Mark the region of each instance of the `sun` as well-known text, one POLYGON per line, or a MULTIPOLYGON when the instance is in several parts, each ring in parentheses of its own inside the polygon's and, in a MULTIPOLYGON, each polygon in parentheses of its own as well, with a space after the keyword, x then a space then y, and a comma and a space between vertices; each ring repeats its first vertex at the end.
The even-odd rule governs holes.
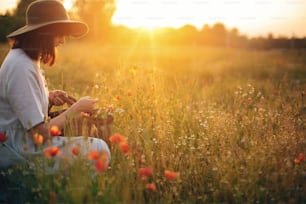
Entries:
POLYGON ((72 9, 73 5, 73 0, 64 0, 63 4, 66 10, 69 11, 72 9))
MULTIPOLYGON (((121 0, 120 0, 117 0, 116 12, 113 17, 113 24, 122 24, 132 28, 141 28, 149 30, 154 30, 155 28, 169 26, 169 25, 174 26, 179 26, 180 21, 177 21, 176 16, 179 16, 179 13, 173 13, 169 12, 168 8, 163 5, 163 2, 146 0, 146 1, 121 0), (171 17, 175 16, 175 18, 171 17)), ((172 10, 172 12, 177 12, 176 10, 172 10)))

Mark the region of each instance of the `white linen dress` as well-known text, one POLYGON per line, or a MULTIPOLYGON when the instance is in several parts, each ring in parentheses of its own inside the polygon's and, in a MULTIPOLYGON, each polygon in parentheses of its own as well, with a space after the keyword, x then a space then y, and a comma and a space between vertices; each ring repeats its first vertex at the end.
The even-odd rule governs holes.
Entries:
MULTIPOLYGON (((22 49, 11 49, 4 60, 0 70, 0 132, 3 132, 9 139, 0 145, 0 169, 5 169, 17 163, 26 162, 34 156, 38 156, 43 154, 43 150, 37 150, 32 139, 27 132, 30 128, 44 121, 48 115, 48 90, 43 72, 39 67, 32 59, 28 57, 22 49)), ((81 153, 85 155, 94 150, 107 153, 110 159, 110 151, 106 143, 101 139, 79 136, 75 137, 53 137, 51 146, 58 146, 62 151, 61 157, 73 158, 71 150, 74 146, 78 145, 81 153)), ((43 149, 48 148, 44 144, 43 149)))

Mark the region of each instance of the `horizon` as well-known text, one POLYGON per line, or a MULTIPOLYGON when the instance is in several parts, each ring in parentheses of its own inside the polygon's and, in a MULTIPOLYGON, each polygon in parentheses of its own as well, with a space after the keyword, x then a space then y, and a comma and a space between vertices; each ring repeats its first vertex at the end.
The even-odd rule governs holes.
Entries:
MULTIPOLYGON (((238 29, 240 35, 244 35, 248 37, 252 37, 267 36, 272 33, 274 37, 306 37, 306 15, 304 11, 306 10, 306 3, 301 0, 259 0, 255 1, 247 0, 242 1, 228 0, 216 0, 212 3, 207 0, 200 0, 188 1, 176 0, 168 1, 162 0, 151 2, 148 0, 134 1, 136 0, 117 0, 116 10, 113 16, 112 21, 113 25, 122 25, 129 28, 144 28, 150 30, 167 27, 174 28, 179 28, 185 25, 193 25, 197 30, 201 30, 204 25, 212 26, 217 23, 222 23, 228 31, 234 28, 238 29)), ((0 13, 4 13, 8 10, 12 10, 16 5, 17 0, 1 0, 0 5, 0 13)), ((67 10, 71 9, 73 0, 64 0, 64 4, 67 10)))

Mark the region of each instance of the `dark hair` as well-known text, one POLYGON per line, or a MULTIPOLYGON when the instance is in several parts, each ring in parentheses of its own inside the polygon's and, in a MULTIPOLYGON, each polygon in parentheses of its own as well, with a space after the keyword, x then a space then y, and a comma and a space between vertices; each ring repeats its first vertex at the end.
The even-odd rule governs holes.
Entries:
POLYGON ((55 63, 56 55, 56 50, 54 44, 54 39, 56 36, 65 35, 62 31, 53 25, 51 25, 39 29, 22 34, 13 38, 13 44, 12 49, 19 48, 21 48, 31 59, 36 60, 41 59, 42 62, 51 66, 55 63))

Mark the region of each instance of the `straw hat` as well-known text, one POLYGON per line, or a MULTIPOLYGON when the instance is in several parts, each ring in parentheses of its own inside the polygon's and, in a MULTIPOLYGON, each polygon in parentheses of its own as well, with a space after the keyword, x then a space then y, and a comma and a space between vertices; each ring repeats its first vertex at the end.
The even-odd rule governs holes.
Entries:
POLYGON ((28 7, 26 13, 26 25, 7 35, 8 38, 12 38, 31 31, 44 27, 51 25, 55 26, 59 25, 57 29, 62 29, 66 35, 70 35, 74 37, 80 37, 84 35, 88 32, 88 28, 86 24, 81 22, 77 21, 70 20, 64 7, 62 3, 56 0, 38 0, 31 3, 28 7))

